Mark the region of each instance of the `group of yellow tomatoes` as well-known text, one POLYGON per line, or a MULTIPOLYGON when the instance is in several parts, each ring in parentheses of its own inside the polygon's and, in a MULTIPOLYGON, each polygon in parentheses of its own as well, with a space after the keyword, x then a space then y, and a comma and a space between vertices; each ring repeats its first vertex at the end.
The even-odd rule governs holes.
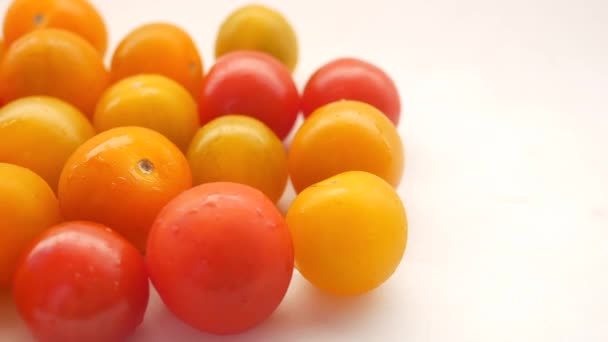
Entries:
POLYGON ((289 286, 294 268, 319 289, 338 295, 358 295, 378 287, 392 275, 401 261, 408 240, 405 208, 395 189, 400 183, 404 167, 404 149, 396 128, 401 110, 398 92, 392 80, 380 68, 356 58, 339 58, 317 69, 300 93, 291 75, 299 59, 296 33, 281 13, 258 4, 240 8, 227 17, 217 35, 215 64, 205 73, 199 52, 188 33, 172 23, 150 23, 137 28, 125 36, 114 52, 108 69, 103 61, 108 44, 104 20, 88 0, 14 0, 4 17, 4 40, 0 63, 0 289, 12 290, 18 311, 36 338, 45 341, 118 341, 130 335, 141 322, 148 303, 149 278, 169 310, 186 323, 209 333, 228 334, 244 331, 264 321, 281 302, 289 286), (298 195, 284 214, 276 206, 290 180, 298 195), (301 112, 305 118, 289 145, 286 140, 301 112))

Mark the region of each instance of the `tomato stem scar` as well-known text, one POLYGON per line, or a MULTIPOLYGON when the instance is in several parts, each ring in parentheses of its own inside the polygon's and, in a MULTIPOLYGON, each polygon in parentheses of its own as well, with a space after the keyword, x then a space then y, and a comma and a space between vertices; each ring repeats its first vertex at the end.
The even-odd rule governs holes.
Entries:
POLYGON ((146 174, 151 174, 154 170, 154 165, 150 160, 146 159, 141 159, 138 163, 138 168, 139 166, 140 170, 146 174))
POLYGON ((33 19, 33 23, 36 25, 41 25, 44 21, 45 16, 42 14, 36 14, 33 19))

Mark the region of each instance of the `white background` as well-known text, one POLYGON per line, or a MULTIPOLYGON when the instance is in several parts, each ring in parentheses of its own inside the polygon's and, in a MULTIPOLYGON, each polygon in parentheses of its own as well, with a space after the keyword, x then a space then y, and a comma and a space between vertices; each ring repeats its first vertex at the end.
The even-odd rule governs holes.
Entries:
MULTIPOLYGON (((265 0, 288 17, 299 34, 301 53, 295 76, 300 88, 318 65, 345 55, 364 58, 384 68, 396 81, 403 99, 403 116, 399 129, 406 147, 407 166, 405 179, 399 190, 407 206, 410 228, 406 255, 396 274, 383 286, 369 295, 353 299, 337 299, 321 294, 296 275, 285 301, 268 321, 246 334, 222 339, 228 341, 374 341, 491 342, 510 341, 608 341, 608 146, 608 3, 604 0, 382 0, 366 1, 344 0, 265 0)), ((99 0, 94 2, 106 18, 113 48, 122 36, 139 24, 160 20, 178 23, 194 36, 204 58, 207 71, 212 63, 215 34, 222 20, 232 9, 248 1, 152 0, 99 0)), ((173 319, 154 294, 145 321, 131 341, 211 341, 217 338, 199 333, 173 319)), ((0 341, 25 341, 27 334, 7 298, 0 306, 0 341)), ((9 1, 0 0, 2 11, 9 1)))

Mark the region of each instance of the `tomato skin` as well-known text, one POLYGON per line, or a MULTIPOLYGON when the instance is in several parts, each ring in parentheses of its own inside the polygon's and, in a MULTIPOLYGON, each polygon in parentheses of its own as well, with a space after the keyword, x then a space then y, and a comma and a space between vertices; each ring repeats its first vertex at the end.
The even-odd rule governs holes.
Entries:
POLYGON ((290 71, 294 70, 298 60, 298 41, 296 33, 285 16, 276 10, 267 6, 251 4, 239 8, 230 14, 221 25, 216 41, 215 50, 216 58, 233 51, 242 50, 254 50, 268 53, 283 63, 290 71))
POLYGON ((295 190, 299 193, 307 187, 337 174, 348 171, 356 170, 369 172, 381 177, 395 187, 399 186, 404 170, 405 160, 403 144, 396 128, 385 115, 373 106, 359 101, 343 100, 328 104, 316 110, 310 117, 306 119, 293 138, 288 155, 288 163, 289 173, 295 190))
POLYGON ((113 85, 105 91, 97 104, 93 122, 97 131, 105 131, 115 127, 128 126, 134 126, 147 127, 163 134, 181 149, 186 150, 199 125, 199 120, 196 102, 189 92, 178 83, 164 76, 156 74, 140 74, 125 78, 113 85))
POLYGON ((277 202, 284 192, 288 179, 287 158, 285 149, 282 143, 270 129, 258 120, 247 116, 237 115, 228 115, 215 119, 200 129, 192 140, 187 155, 192 171, 194 184, 199 184, 218 181, 226 181, 240 183, 252 186, 265 193, 273 202, 277 202))
POLYGON ((75 33, 82 37, 95 47, 102 56, 105 52, 107 47, 107 29, 103 19, 93 5, 87 0, 13 0, 5 15, 3 30, 4 36, 8 45, 25 34, 34 30, 44 28, 52 28, 63 29, 75 33))
POLYGON ((328 63, 317 70, 307 82, 302 95, 302 111, 306 117, 323 105, 340 100, 354 100, 364 102, 374 106, 384 113, 395 125, 399 124, 401 108, 400 96, 392 79, 382 70, 376 66, 365 61, 353 58, 341 58, 328 63))
POLYGON ((0 161, 23 166, 37 173, 50 185, 53 190, 57 189, 59 177, 64 164, 69 157, 80 145, 93 136, 95 132, 93 127, 84 115, 74 107, 63 101, 52 97, 40 96, 32 96, 18 99, 7 104, 0 109, 0 161))
POLYGON ((379 177, 370 173, 359 171, 349 171, 334 176, 309 187, 297 196, 288 211, 286 219, 293 238, 295 253, 296 266, 302 275, 314 285, 320 289, 331 294, 342 296, 354 296, 373 290, 389 279, 400 263, 406 248, 408 235, 408 225, 406 211, 396 191, 385 181, 379 177))
POLYGON ((108 85, 109 76, 101 57, 91 44, 79 36, 71 32, 52 28, 45 28, 32 31, 22 36, 8 47, 0 64, 0 95, 4 101, 12 101, 22 97, 44 95, 58 98, 73 105, 88 117, 92 117, 95 105, 102 93, 108 85))
POLYGON ((58 202, 53 191, 47 183, 38 175, 26 168, 12 164, 0 163, 0 291, 7 289, 11 286, 13 274, 21 254, 36 237, 45 230, 61 221, 58 202))
POLYGON ((163 75, 179 83, 189 91, 194 98, 199 92, 203 77, 204 65, 196 45, 188 33, 180 27, 172 24, 160 22, 146 24, 138 27, 126 35, 119 44, 113 54, 110 71, 111 79, 113 83, 127 77, 142 74, 158 74, 163 75))
POLYGON ((142 321, 148 301, 149 287, 144 261, 138 251, 119 235, 108 228, 98 224, 84 221, 72 221, 55 226, 40 236, 23 256, 16 272, 14 280, 14 296, 18 311, 35 337, 41 341, 121 341, 128 337, 142 321))
POLYGON ((283 299, 291 279, 293 270, 293 249, 290 235, 283 217, 273 203, 258 190, 242 184, 222 182, 216 182, 197 186, 181 194, 168 204, 159 215, 150 232, 147 250, 147 260, 150 277, 162 300, 173 313, 188 324, 202 331, 215 334, 232 334, 242 332, 264 321, 275 309, 283 299))
POLYGON ((87 220, 105 224, 121 234, 143 252, 145 247, 149 228, 159 211, 174 197, 192 186, 192 175, 186 158, 180 150, 163 135, 153 130, 141 127, 129 126, 115 128, 102 132, 88 140, 75 151, 66 162, 60 176, 58 191, 58 197, 61 213, 67 220, 87 220))
POLYGON ((229 114, 239 114, 251 116, 260 120, 270 127, 281 140, 287 136, 293 127, 299 111, 299 94, 288 69, 276 59, 264 53, 252 51, 237 51, 222 56, 211 69, 203 82, 203 86, 198 100, 201 123, 204 124, 217 117, 229 114))

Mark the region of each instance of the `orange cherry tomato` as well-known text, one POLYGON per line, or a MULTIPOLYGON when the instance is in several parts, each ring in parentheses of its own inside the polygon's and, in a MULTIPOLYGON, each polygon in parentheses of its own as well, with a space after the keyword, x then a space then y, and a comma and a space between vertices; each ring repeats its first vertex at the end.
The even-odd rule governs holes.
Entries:
POLYGON ((249 185, 265 193, 273 202, 277 202, 283 193, 286 185, 288 176, 286 151, 282 143, 274 133, 263 123, 251 117, 239 115, 228 115, 213 120, 200 129, 192 141, 187 155, 193 174, 194 183, 198 184, 221 181, 234 182, 249 185))
POLYGON ((74 107, 58 99, 49 97, 26 97, 11 102, 0 109, 0 162, 6 162, 26 167, 40 175, 53 189, 57 189, 60 173, 67 159, 79 146, 94 135, 94 129, 85 116, 74 107))
POLYGON ((166 136, 181 149, 185 152, 199 125, 199 120, 196 102, 188 91, 179 84, 169 78, 159 75, 138 75, 123 79, 108 89, 102 96, 97 106, 93 121, 97 130, 102 131, 121 126, 140 126, 155 130, 166 136))
MULTIPOLYGON (((6 48, 5 45, 4 41, 0 39, 0 65, 4 56, 6 48)), ((6 103, 5 102, 2 98, 2 95, 0 91, 0 106, 2 106, 6 103)), ((1 90, 1 85, 0 88, 1 90)))
POLYGON ((109 228, 90 222, 67 222, 53 227, 43 234, 25 251, 14 277, 14 296, 18 311, 32 333, 40 342, 74 342, 78 341, 97 342, 125 341, 141 323, 148 303, 149 283, 144 260, 137 250, 118 234, 109 228))
POLYGON ((178 194, 192 186, 191 172, 187 160, 180 150, 164 136, 150 129, 138 127, 119 127, 100 133, 80 146, 67 161, 60 178, 58 195, 61 211, 65 218, 71 220, 88 220, 104 224, 114 229, 130 240, 140 250, 144 250, 149 228, 160 210, 166 203, 178 194))
POLYGON ((191 37, 182 29, 174 25, 166 23, 153 23, 144 25, 131 32, 121 41, 113 55, 111 66, 111 73, 112 83, 127 77, 138 74, 160 74, 170 78, 184 86, 195 97, 199 92, 203 76, 203 64, 199 53, 191 37))
POLYGON ((11 101, 18 98, 33 95, 46 95, 59 98, 75 106, 86 115, 91 117, 96 103, 108 84, 108 75, 101 57, 91 45, 79 36, 67 31, 55 29, 39 29, 26 34, 14 42, 8 49, 0 66, 0 87, 2 98, 6 101, 11 101))
POLYGON ((150 232, 147 261, 150 278, 166 306, 186 323, 202 331, 222 335, 238 333, 249 329, 267 319, 282 301, 291 280, 293 271, 293 246, 285 220, 274 204, 260 191, 242 184, 220 182, 199 185, 177 196, 159 214, 150 232))
POLYGON ((288 159, 289 172, 295 189, 298 193, 311 185, 345 171, 365 171, 378 175, 394 186, 398 185, 402 176, 404 164, 404 155, 402 143, 398 133, 394 125, 382 112, 368 104, 356 101, 339 101, 324 106, 315 111, 303 124, 295 135, 289 150, 288 159))
POLYGON ((37 29, 46 28, 55 28, 70 31, 82 37, 95 47, 102 56, 105 52, 107 47, 107 30, 104 21, 96 9, 86 0, 13 0, 6 13, 4 20, 4 37, 8 45, 27 33, 37 29))
POLYGON ((16 165, 0 163, 0 222, 0 290, 8 289, 12 283, 12 277, 18 261, 19 257, 35 237, 45 230, 61 220, 58 203, 53 191, 43 179, 32 171, 16 165))

